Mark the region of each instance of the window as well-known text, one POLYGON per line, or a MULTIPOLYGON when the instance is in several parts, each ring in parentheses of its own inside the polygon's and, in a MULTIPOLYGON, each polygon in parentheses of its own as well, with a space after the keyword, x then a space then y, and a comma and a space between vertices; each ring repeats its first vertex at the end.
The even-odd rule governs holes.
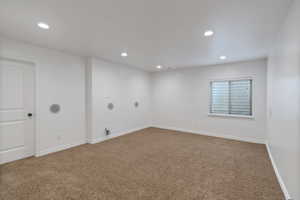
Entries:
POLYGON ((252 79, 243 79, 241 80, 214 81, 211 82, 211 95, 210 110, 210 114, 233 115, 248 116, 252 116, 252 79))

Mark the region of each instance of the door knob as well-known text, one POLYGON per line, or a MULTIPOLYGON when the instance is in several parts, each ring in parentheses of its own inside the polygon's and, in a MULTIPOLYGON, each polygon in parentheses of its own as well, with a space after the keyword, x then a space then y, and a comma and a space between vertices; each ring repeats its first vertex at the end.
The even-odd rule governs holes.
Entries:
POLYGON ((27 115, 28 117, 32 117, 34 115, 32 113, 28 113, 27 115))

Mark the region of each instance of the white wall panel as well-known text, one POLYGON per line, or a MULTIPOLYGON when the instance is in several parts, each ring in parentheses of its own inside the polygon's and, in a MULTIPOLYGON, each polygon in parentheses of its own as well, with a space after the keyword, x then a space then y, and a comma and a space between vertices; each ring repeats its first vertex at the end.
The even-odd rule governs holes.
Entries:
POLYGON ((287 195, 296 200, 300 199, 300 19, 300 1, 294 1, 292 5, 289 13, 276 39, 272 53, 270 54, 268 66, 268 116, 267 120, 268 124, 268 141, 271 153, 282 180, 289 194, 287 195))

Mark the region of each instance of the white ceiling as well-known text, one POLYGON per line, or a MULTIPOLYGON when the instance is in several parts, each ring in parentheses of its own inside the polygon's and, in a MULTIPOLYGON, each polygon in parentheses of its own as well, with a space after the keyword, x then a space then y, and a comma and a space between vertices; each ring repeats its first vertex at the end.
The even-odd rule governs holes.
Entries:
POLYGON ((277 31, 287 11, 290 1, 286 0, 21 0, 0 0, 0 34, 12 38, 47 47, 58 49, 85 56, 94 56, 154 71, 156 65, 161 65, 165 67, 175 67, 196 66, 220 63, 219 56, 224 55, 228 57, 227 62, 254 59, 266 56, 272 42, 272 38, 277 31), (37 22, 46 22, 51 26, 50 30, 43 30, 37 27, 37 22), (210 38, 206 38, 202 35, 206 29, 214 29, 215 35, 210 38), (122 58, 119 53, 126 51, 130 55, 126 58, 122 58))

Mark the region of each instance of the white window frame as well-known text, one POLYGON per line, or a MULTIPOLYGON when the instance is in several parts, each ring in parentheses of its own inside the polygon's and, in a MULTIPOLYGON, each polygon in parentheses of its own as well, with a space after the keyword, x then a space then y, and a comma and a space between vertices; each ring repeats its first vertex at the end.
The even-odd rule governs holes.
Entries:
POLYGON ((236 78, 231 78, 215 79, 211 79, 209 82, 209 101, 208 112, 208 116, 215 117, 222 117, 237 118, 254 119, 255 117, 254 112, 255 108, 254 101, 255 79, 252 77, 234 77, 236 78), (252 115, 241 115, 229 114, 225 114, 211 113, 212 95, 212 90, 211 86, 212 82, 221 81, 237 81, 239 80, 251 80, 252 82, 251 100, 251 111, 252 115))

